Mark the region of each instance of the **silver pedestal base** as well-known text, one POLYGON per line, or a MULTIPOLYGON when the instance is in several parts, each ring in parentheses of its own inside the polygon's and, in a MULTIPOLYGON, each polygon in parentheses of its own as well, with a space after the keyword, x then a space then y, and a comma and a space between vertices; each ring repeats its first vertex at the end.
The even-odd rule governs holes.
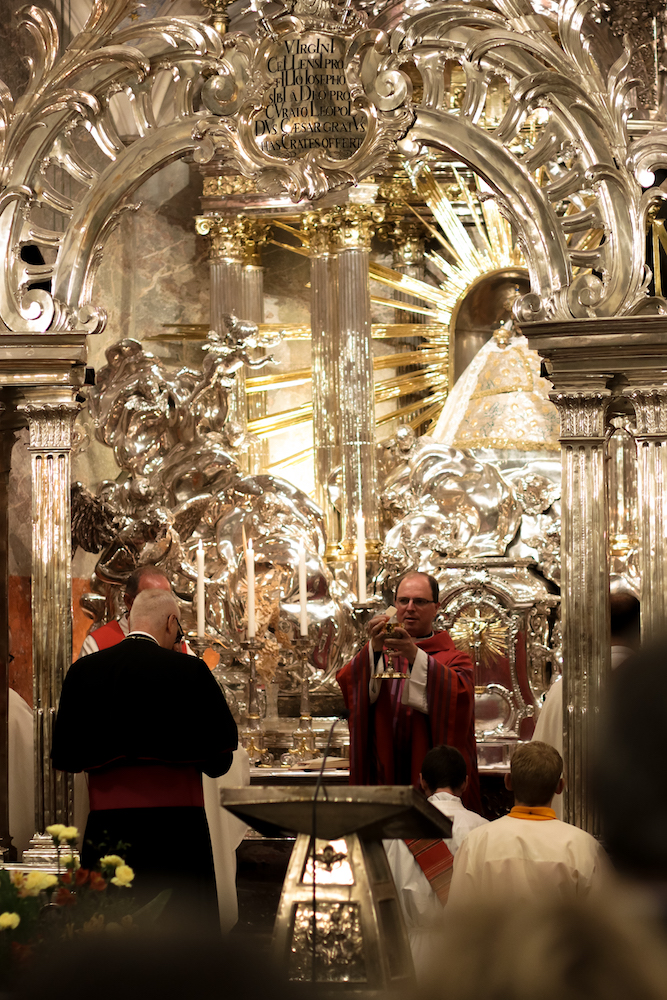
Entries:
POLYGON ((414 971, 408 939, 385 852, 381 840, 362 840, 356 833, 331 841, 317 838, 316 847, 316 875, 315 926, 313 920, 312 849, 310 835, 298 834, 286 875, 274 930, 273 949, 278 968, 284 969, 290 982, 317 983, 324 993, 337 992, 391 990, 414 985, 414 971))

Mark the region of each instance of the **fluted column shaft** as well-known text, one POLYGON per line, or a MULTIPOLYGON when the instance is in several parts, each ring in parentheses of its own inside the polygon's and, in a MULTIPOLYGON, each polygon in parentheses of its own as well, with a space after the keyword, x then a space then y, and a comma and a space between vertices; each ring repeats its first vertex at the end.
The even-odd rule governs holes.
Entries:
POLYGON ((667 536, 667 385, 653 387, 634 387, 625 391, 634 404, 636 420, 635 438, 637 449, 639 509, 639 558, 641 581, 641 621, 643 642, 663 637, 667 632, 667 554, 664 549, 667 536))
POLYGON ((589 792, 588 769, 599 716, 601 693, 610 671, 609 590, 604 446, 606 389, 598 392, 563 392, 550 395, 560 412, 562 460, 562 562, 561 579, 563 643, 563 677, 565 794, 564 809, 566 820, 595 835, 599 833, 598 814, 589 792))
MULTIPOLYGON (((260 324, 263 320, 263 271, 259 258, 259 248, 266 238, 267 228, 264 223, 237 216, 228 217, 215 215, 196 218, 197 233, 210 237, 210 327, 218 332, 224 328, 223 315, 232 313, 241 319, 260 324)), ((246 390, 246 374, 243 368, 237 371, 229 402, 229 419, 236 421, 246 432, 248 424, 248 406, 246 390)), ((250 454, 246 464, 249 471, 258 471, 254 466, 261 465, 261 447, 250 454)), ((263 399, 255 399, 252 404, 254 410, 261 409, 261 413, 254 412, 252 416, 264 415, 263 399)))
POLYGON ((324 212, 308 214, 304 221, 304 229, 309 234, 311 295, 311 348, 314 465, 316 500, 325 513, 329 555, 332 555, 340 539, 340 516, 330 502, 327 486, 329 475, 341 462, 339 406, 339 378, 340 330, 338 314, 338 260, 332 249, 329 219, 324 212))
MULTIPOLYGON (((393 244, 393 268, 398 272, 423 281, 425 272, 424 263, 425 241, 423 233, 423 226, 419 220, 402 215, 395 221, 394 228, 390 231, 393 244)), ((424 315, 407 310, 396 314, 396 322, 401 322, 415 324, 424 322, 424 315)), ((395 298, 407 301, 414 301, 414 296, 399 291, 395 293, 395 298)))
MULTIPOLYGON (((263 286, 264 269, 259 262, 258 253, 256 259, 246 251, 246 260, 241 271, 241 304, 239 316, 258 325, 264 321, 264 309, 263 286)), ((249 472, 258 475, 269 463, 269 449, 268 440, 260 440, 250 446, 249 455, 249 472)), ((267 392, 249 394, 247 398, 247 415, 249 420, 257 419, 267 415, 267 392)), ((267 228, 262 225, 256 227, 257 237, 267 228)))
POLYGON ((65 387, 26 390, 26 401, 19 407, 28 418, 32 475, 32 589, 33 689, 35 726, 36 830, 43 833, 47 825, 57 822, 69 823, 71 814, 71 783, 68 775, 52 769, 50 758, 53 724, 64 675, 71 663, 72 649, 71 517, 71 449, 73 428, 80 406, 76 399, 76 390, 65 387))
POLYGON ((342 483, 343 493, 341 550, 345 554, 352 553, 356 540, 355 514, 360 510, 364 516, 367 545, 379 545, 379 526, 375 452, 375 416, 369 273, 370 246, 374 223, 382 220, 382 211, 371 206, 349 205, 337 213, 334 233, 338 260, 338 291, 340 335, 339 368, 339 383, 342 483))
MULTIPOLYGON (((0 720, 2 720, 2 731, 0 735, 0 843, 3 848, 11 848, 8 803, 9 760, 8 729, 9 647, 9 604, 8 600, 9 584, 9 552, 8 489, 12 448, 16 439, 13 426, 7 426, 4 419, 0 425, 0 720)), ((4 860, 15 860, 7 854, 4 860)), ((0 403, 0 410, 5 408, 0 403)))

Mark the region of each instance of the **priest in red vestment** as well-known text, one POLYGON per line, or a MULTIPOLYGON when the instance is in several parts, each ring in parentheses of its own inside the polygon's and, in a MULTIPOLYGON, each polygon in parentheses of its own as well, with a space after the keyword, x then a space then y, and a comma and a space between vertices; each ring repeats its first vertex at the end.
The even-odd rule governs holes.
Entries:
POLYGON ((447 631, 433 632, 433 623, 439 607, 438 582, 424 573, 409 573, 400 581, 395 597, 397 626, 390 632, 385 631, 389 615, 376 615, 369 624, 369 640, 360 652, 338 672, 337 677, 350 717, 350 784, 418 784, 422 761, 428 750, 437 745, 455 746, 464 756, 470 781, 463 803, 467 808, 481 812, 481 803, 474 731, 474 695, 473 664, 468 655, 457 650, 447 631), (405 680, 379 680, 372 677, 385 669, 387 653, 392 657, 394 670, 405 674, 405 680))

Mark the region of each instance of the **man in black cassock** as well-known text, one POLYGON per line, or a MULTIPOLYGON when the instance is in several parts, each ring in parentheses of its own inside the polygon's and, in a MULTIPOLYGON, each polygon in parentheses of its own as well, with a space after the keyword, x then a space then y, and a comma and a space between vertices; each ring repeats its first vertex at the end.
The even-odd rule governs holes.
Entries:
POLYGON ((70 668, 64 680, 54 731, 51 758, 56 769, 72 772, 87 771, 90 803, 82 854, 82 867, 93 868, 102 854, 119 853, 135 871, 135 894, 142 902, 166 887, 174 890, 169 909, 182 918, 184 906, 200 920, 218 922, 213 861, 202 791, 202 772, 216 778, 229 770, 237 743, 237 728, 221 690, 204 661, 172 650, 181 633, 178 604, 170 592, 150 589, 137 595, 130 616, 130 631, 124 642, 78 660, 70 668))

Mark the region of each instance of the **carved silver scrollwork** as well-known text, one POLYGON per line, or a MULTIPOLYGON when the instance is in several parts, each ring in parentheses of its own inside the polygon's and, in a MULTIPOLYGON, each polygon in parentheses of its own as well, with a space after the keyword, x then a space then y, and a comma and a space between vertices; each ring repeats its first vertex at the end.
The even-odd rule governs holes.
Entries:
POLYGON ((272 22, 272 35, 258 43, 239 33, 228 34, 219 75, 205 83, 202 93, 204 104, 215 116, 200 120, 194 134, 203 143, 198 158, 206 161, 215 149, 247 176, 257 176, 263 189, 287 192, 294 201, 319 198, 330 190, 354 184, 380 168, 398 140, 404 136, 414 117, 410 109, 411 82, 401 70, 385 33, 360 27, 357 14, 350 26, 332 18, 314 18, 303 14, 278 18, 272 22))
MULTIPOLYGON (((529 265, 532 289, 515 307, 520 321, 631 314, 648 306, 644 240, 646 218, 660 191, 643 192, 653 170, 667 164, 667 128, 642 119, 640 134, 631 117, 634 99, 630 51, 612 36, 592 0, 567 0, 538 17, 528 0, 493 0, 480 4, 451 0, 409 14, 401 5, 356 3, 339 10, 321 0, 270 21, 260 15, 253 34, 231 30, 224 36, 198 18, 162 17, 124 24, 133 5, 126 0, 99 0, 84 28, 61 54, 55 17, 35 7, 24 8, 23 24, 32 38, 31 77, 26 90, 15 103, 6 88, 0 88, 0 253, 4 264, 0 290, 0 319, 6 330, 44 332, 103 329, 106 317, 90 303, 92 277, 119 206, 164 163, 193 152, 202 160, 218 151, 238 171, 298 200, 350 185, 379 170, 388 152, 398 148, 417 173, 430 152, 454 153, 487 180, 499 211, 511 221, 529 265), (257 126, 281 71, 269 61, 278 48, 307 37, 335 40, 341 54, 348 122, 359 140, 335 151, 320 142, 306 150, 291 146, 276 155, 260 143, 257 126), (38 278, 51 281, 51 290, 29 288, 37 273, 19 257, 26 242, 48 250, 38 278), (499 86, 505 88, 505 116, 495 121, 489 101, 499 86), (50 231, 40 221, 43 207, 57 212, 62 224, 50 231), (453 66, 461 84, 445 86, 453 66), (102 156, 90 157, 82 137, 102 156), (422 82, 414 96, 411 77, 422 82)), ((308 119, 313 128, 325 121, 317 109, 308 119)))

